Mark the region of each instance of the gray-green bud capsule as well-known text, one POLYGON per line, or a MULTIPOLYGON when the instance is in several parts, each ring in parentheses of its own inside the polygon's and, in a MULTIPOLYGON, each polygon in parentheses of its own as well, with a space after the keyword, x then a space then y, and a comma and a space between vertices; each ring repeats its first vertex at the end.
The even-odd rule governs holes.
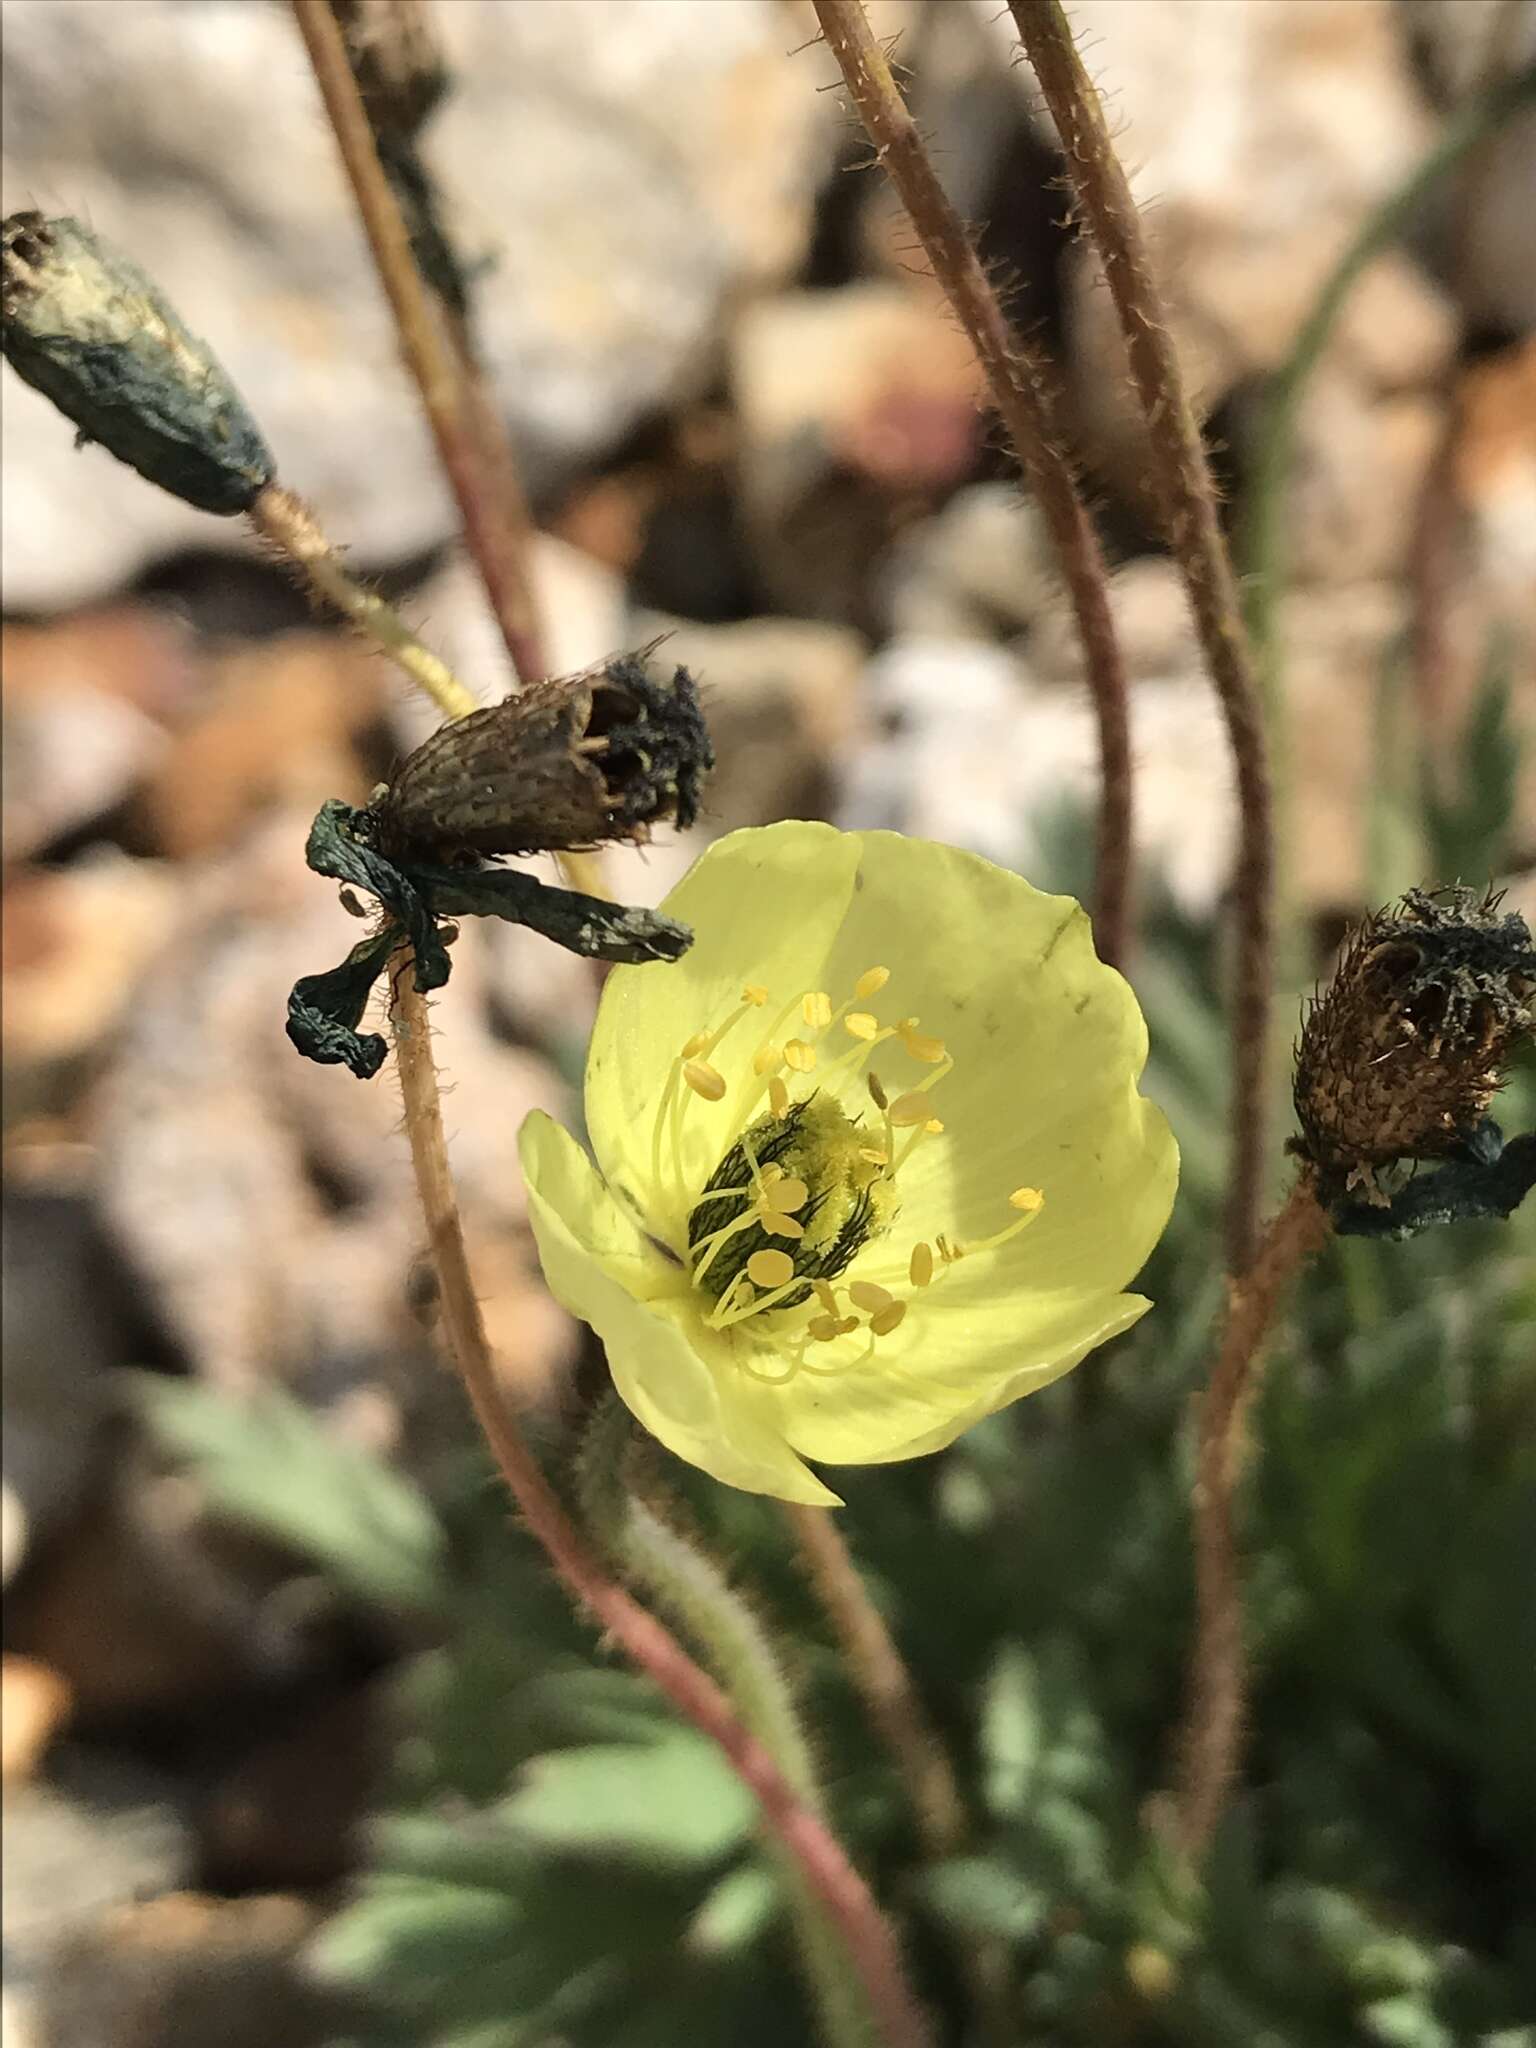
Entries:
POLYGON ((9 216, 0 227, 3 279, 0 285, 4 354, 20 376, 54 403, 78 428, 81 441, 96 441, 151 482, 204 511, 231 516, 246 511, 275 472, 275 461, 239 395, 207 345, 189 333, 146 275, 132 261, 71 218, 25 212, 9 216))

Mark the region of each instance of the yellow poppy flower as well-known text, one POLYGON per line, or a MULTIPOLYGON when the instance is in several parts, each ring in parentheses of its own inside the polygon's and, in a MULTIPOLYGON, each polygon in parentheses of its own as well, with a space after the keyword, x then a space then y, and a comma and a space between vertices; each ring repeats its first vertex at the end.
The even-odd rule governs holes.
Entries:
POLYGON ((835 1465, 891 1462, 942 1448, 975 1421, 1059 1377, 1151 1305, 1124 1291, 1165 1227, 1177 1181, 1177 1150, 1162 1114, 1136 1092, 1147 1049, 1144 1022, 1128 985, 1095 957, 1085 912, 966 852, 898 835, 795 822, 733 833, 709 848, 664 905, 695 929, 694 947, 679 963, 615 969, 602 997, 586 1068, 585 1113, 598 1168, 563 1128, 535 1111, 520 1135, 534 1232, 551 1292, 603 1339, 617 1390, 643 1426, 675 1453, 727 1484, 797 1502, 839 1504, 803 1460, 835 1465))

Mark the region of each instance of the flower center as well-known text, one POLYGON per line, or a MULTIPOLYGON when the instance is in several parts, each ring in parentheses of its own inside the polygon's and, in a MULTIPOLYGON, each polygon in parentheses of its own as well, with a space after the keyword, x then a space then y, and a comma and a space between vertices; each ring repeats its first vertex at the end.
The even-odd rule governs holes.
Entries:
POLYGON ((942 1233, 912 1246, 903 1268, 880 1257, 900 1211, 899 1177, 916 1148, 945 1135, 934 1092, 955 1066, 942 1040, 921 1032, 916 1016, 885 1024, 867 1005, 890 981, 889 969, 874 966, 856 980, 851 997, 836 1008, 825 991, 807 991, 786 1004, 747 1056, 732 1062, 717 1057, 726 1039, 770 1002, 767 989, 749 983, 725 1021, 694 1033, 678 1051, 663 1091, 652 1136, 653 1184, 661 1191, 667 1166, 686 1241, 677 1247, 710 1327, 752 1338, 781 1357, 780 1370, 766 1372, 739 1353, 743 1370, 779 1381, 798 1371, 840 1371, 869 1357, 875 1342, 898 1329, 912 1303, 964 1257, 995 1249, 1026 1227, 1043 1204, 1038 1190, 1020 1187, 1007 1198, 1016 1216, 987 1239, 961 1245, 942 1233), (722 1118, 720 1158, 701 1189, 690 1189, 681 1159, 684 1118, 713 1110, 722 1118), (888 1090, 870 1063, 882 1047, 921 1071, 908 1087, 888 1090), (864 1349, 855 1354, 843 1340, 861 1335, 864 1349), (862 1259, 861 1275, 844 1279, 862 1259))

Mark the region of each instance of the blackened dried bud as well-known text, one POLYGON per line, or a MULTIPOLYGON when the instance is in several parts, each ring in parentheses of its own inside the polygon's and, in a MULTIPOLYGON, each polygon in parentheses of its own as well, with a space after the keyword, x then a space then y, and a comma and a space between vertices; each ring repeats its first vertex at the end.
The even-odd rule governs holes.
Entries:
POLYGON ((575 675, 536 682, 498 704, 441 727, 409 756, 371 810, 373 842, 387 857, 443 860, 583 849, 611 840, 646 841, 652 825, 669 819, 685 830, 695 821, 703 780, 714 762, 693 678, 680 666, 669 685, 652 678, 647 663, 656 641, 634 654, 616 656, 575 675))
POLYGON ((1302 1132, 1296 1146, 1336 1188, 1357 1189, 1380 1201, 1374 1170, 1396 1161, 1472 1157, 1513 1049, 1536 1026, 1536 947, 1523 917, 1500 913, 1500 897, 1457 888, 1414 892, 1361 924, 1348 940, 1333 978, 1309 1008, 1298 1047, 1294 1100, 1302 1132))
POLYGON ((4 353, 16 372, 76 424, 81 442, 96 441, 151 482, 204 511, 228 515, 245 512, 275 472, 275 462, 243 402, 209 348, 189 333, 146 275, 127 258, 73 218, 24 211, 0 223, 0 295, 4 353))

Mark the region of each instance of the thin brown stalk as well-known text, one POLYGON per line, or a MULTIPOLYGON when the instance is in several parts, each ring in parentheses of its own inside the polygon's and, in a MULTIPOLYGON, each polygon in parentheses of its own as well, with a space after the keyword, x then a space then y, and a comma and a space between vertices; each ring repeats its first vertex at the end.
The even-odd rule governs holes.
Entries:
POLYGON ((1178 1837, 1189 1856, 1199 1858, 1208 1846, 1239 1768, 1246 1687, 1242 1587, 1234 1508, 1246 1452, 1245 1421, 1259 1382, 1265 1341, 1286 1290, 1305 1261, 1326 1242, 1331 1227, 1306 1169, 1263 1236, 1247 1274, 1231 1283, 1227 1316, 1217 1359, 1199 1407, 1196 1480, 1194 1487, 1196 1627, 1180 1753, 1176 1809, 1178 1837))
POLYGON ((343 34, 327 0, 291 0, 380 278, 394 317, 402 354, 416 385, 459 513, 467 549, 479 574, 517 677, 526 681, 545 674, 528 559, 531 524, 502 424, 476 373, 463 329, 440 313, 416 263, 406 222, 385 174, 361 92, 352 71, 343 34))
POLYGON ((963 222, 942 189, 930 157, 858 0, 814 0, 825 40, 839 63, 849 94, 915 229, 932 269, 975 350, 997 410, 1047 523, 1076 618, 1098 727, 1100 778, 1094 924, 1099 953, 1110 964, 1124 965, 1131 938, 1132 779, 1127 686, 1109 603, 1106 572, 1098 540, 1078 491, 1058 419, 1060 406, 1053 369, 1043 353, 1010 327, 963 222))
POLYGON ((781 1511, 794 1536, 811 1582, 845 1653, 851 1674, 876 1730, 893 1757, 905 1785, 925 1853, 936 1861, 956 1854, 966 1831, 966 1820, 952 1768, 926 1716, 907 1667, 884 1620, 870 1598, 832 1512, 787 1502, 781 1511))
POLYGON ((296 495, 275 484, 268 484, 251 505, 247 517, 258 534, 284 556, 317 596, 326 600, 375 643, 450 718, 462 717, 479 707, 477 699, 438 657, 420 643, 401 617, 383 599, 356 582, 313 515, 296 495))
POLYGON ((1144 413, 1151 450, 1150 477, 1163 529, 1181 570, 1207 664, 1225 721, 1234 764, 1240 816, 1233 894, 1235 989, 1232 1012, 1232 1133, 1226 1225, 1228 1272, 1242 1274, 1253 1254, 1263 1193, 1275 882, 1273 797, 1263 710, 1231 559, 1219 524, 1217 492, 1191 407, 1134 199, 1110 138, 1101 102, 1081 62, 1060 0, 1009 0, 1014 21, 1058 131, 1068 177, 1097 249, 1123 330, 1132 378, 1144 413))
POLYGON ((909 1988, 895 1937, 873 1896, 826 1823, 796 1794, 762 1743, 749 1732, 715 1681, 690 1657, 676 1637, 609 1574, 548 1483, 524 1439, 497 1378, 469 1268, 449 1170, 426 1000, 415 992, 410 971, 396 972, 393 1012, 400 1078, 418 1193, 427 1223, 449 1352, 523 1522, 543 1548, 564 1588, 693 1725, 714 1741, 759 1802, 765 1823, 792 1861, 838 1937, 868 2000, 886 2048, 931 2048, 929 2031, 909 1988))

